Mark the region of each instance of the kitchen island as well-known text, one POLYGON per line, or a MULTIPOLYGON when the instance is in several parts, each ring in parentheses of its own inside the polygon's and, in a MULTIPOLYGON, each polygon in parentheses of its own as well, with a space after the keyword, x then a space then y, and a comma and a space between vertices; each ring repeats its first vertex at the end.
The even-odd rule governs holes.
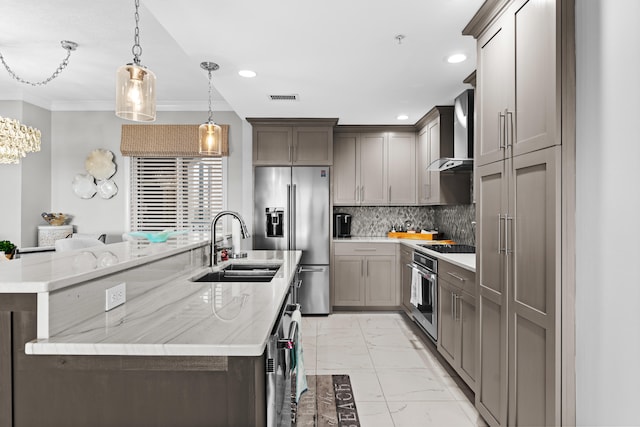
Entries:
POLYGON ((208 239, 195 236, 184 236, 162 244, 134 241, 63 253, 44 254, 35 259, 11 261, 0 266, 0 426, 86 426, 265 425, 265 351, 269 336, 287 296, 301 255, 299 251, 249 251, 248 258, 233 262, 280 264, 275 277, 267 283, 199 283, 188 280, 208 268, 208 239), (126 282, 126 303, 105 312, 105 290, 126 282))

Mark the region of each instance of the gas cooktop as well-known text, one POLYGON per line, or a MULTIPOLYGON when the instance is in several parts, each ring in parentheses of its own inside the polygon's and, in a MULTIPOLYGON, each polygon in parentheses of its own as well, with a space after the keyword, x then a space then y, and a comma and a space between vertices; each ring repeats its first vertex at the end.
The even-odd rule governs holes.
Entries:
POLYGON ((461 244, 451 244, 453 245, 443 244, 432 245, 424 244, 419 244, 419 246, 441 253, 475 253, 475 247, 473 246, 461 244))

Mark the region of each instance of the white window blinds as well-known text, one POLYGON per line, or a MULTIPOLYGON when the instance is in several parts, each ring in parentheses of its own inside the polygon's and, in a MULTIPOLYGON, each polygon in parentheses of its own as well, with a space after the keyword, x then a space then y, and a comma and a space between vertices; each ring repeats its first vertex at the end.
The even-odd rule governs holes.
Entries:
POLYGON ((131 231, 159 231, 167 229, 188 229, 198 232, 208 232, 211 220, 224 207, 223 174, 223 158, 206 157, 208 158, 131 157, 131 199, 130 219, 131 231))

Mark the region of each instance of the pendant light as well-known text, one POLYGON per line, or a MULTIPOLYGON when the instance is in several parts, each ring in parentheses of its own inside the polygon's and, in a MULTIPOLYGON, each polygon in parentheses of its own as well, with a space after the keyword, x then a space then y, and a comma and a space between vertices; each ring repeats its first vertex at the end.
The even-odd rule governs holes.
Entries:
POLYGON ((202 62, 200 65, 203 69, 208 71, 209 89, 208 96, 209 94, 209 114, 207 122, 199 126, 199 153, 204 155, 213 156, 222 156, 222 131, 221 127, 213 122, 212 111, 212 72, 219 68, 218 64, 211 62, 202 62))
POLYGON ((134 44, 132 48, 132 52, 134 56, 133 62, 122 66, 118 68, 116 76, 116 115, 121 118, 133 121, 154 121, 156 117, 155 80, 156 80, 155 74, 140 63, 140 58, 142 51, 139 40, 139 0, 135 0, 135 23, 134 44))

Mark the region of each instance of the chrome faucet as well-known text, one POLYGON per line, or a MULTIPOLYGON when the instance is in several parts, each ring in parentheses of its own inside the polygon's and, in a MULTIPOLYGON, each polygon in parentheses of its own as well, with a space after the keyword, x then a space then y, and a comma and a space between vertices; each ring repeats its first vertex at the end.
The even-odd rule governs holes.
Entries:
POLYGON ((218 220, 223 216, 230 215, 234 217, 239 221, 241 228, 241 234, 243 239, 250 237, 248 230, 244 221, 239 213, 232 211, 227 210, 223 211, 220 211, 213 219, 211 223, 211 249, 210 268, 217 264, 217 255, 218 247, 216 243, 216 225, 218 220))

